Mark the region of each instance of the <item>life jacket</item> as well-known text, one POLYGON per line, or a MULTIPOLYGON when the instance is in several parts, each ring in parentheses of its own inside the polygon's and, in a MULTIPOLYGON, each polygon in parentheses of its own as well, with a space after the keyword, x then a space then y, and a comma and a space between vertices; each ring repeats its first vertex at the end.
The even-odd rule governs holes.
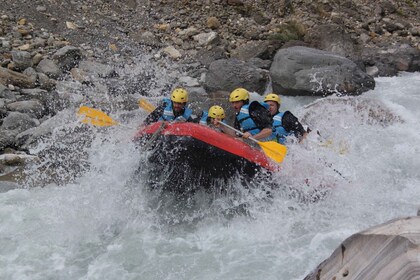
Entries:
POLYGON ((202 115, 199 123, 202 125, 208 126, 207 125, 208 111, 203 111, 203 114, 202 115))
POLYGON ((192 114, 192 110, 186 107, 184 109, 184 113, 181 115, 175 118, 175 116, 173 112, 172 102, 170 99, 166 98, 162 101, 166 104, 166 108, 165 106, 163 114, 159 119, 160 121, 164 120, 167 121, 176 121, 185 122, 190 118, 192 114))
MULTIPOLYGON (((249 108, 250 104, 245 104, 247 105, 242 106, 239 113, 235 116, 240 125, 242 131, 251 133, 251 135, 255 135, 262 131, 258 128, 255 123, 252 119, 249 113, 249 108)), ((273 133, 269 136, 263 139, 259 139, 262 141, 270 141, 276 138, 275 134, 273 129, 273 133)), ((268 104, 262 103, 258 103, 264 107, 268 110, 268 104)))
POLYGON ((287 132, 282 125, 282 118, 284 114, 284 112, 280 112, 273 116, 273 128, 275 132, 274 132, 278 142, 282 144, 284 144, 286 140, 286 136, 290 135, 290 132, 287 132))

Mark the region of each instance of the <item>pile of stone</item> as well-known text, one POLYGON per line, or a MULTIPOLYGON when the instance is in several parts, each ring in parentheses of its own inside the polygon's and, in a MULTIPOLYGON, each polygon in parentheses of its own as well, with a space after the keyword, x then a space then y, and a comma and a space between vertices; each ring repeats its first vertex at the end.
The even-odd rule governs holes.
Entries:
POLYGON ((33 143, 38 138, 50 133, 52 128, 48 129, 42 129, 41 124, 46 123, 49 119, 68 106, 70 102, 70 96, 66 96, 67 92, 61 92, 57 90, 64 81, 69 78, 80 83, 88 82, 91 76, 108 78, 116 73, 111 66, 98 63, 89 59, 92 55, 92 51, 89 47, 81 48, 71 46, 68 41, 45 30, 37 30, 25 17, 15 21, 3 14, 1 21, 0 51, 2 55, 0 71, 0 154, 4 154, 0 159, 0 174, 6 170, 6 166, 23 164, 29 159, 34 159, 27 154, 29 145, 33 143))

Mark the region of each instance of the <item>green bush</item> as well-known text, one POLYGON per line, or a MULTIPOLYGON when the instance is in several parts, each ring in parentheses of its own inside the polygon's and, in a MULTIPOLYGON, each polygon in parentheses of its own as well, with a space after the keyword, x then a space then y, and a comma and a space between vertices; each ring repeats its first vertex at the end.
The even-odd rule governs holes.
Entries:
POLYGON ((277 40, 285 43, 286 42, 293 40, 302 40, 306 32, 305 27, 301 24, 295 21, 292 21, 287 23, 283 24, 277 28, 275 33, 269 35, 267 39, 270 40, 277 40))

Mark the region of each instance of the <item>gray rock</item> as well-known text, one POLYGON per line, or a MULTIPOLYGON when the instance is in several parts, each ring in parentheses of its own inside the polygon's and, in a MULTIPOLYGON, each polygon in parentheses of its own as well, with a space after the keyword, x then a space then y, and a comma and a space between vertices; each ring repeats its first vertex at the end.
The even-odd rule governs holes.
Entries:
POLYGON ((22 71, 27 68, 30 67, 32 67, 32 60, 31 55, 29 52, 25 51, 13 51, 11 52, 12 56, 12 59, 15 64, 15 68, 22 71))
POLYGON ((37 79, 37 73, 34 68, 30 67, 26 68, 23 72, 23 74, 27 76, 33 83, 36 83, 37 79))
POLYGON ((0 152, 4 150, 5 148, 9 147, 14 146, 15 140, 15 138, 17 134, 15 131, 9 130, 5 130, 0 127, 0 152))
POLYGON ((0 85, 0 98, 3 98, 11 100, 16 100, 16 97, 14 93, 7 87, 1 84, 0 85))
POLYGON ((109 65, 102 64, 98 62, 92 61, 81 61, 79 64, 78 68, 88 75, 89 76, 104 78, 108 78, 113 77, 117 75, 113 67, 109 65))
POLYGON ((178 59, 182 57, 182 56, 181 52, 174 47, 172 46, 168 46, 162 49, 163 54, 164 53, 173 59, 178 59))
POLYGON ((350 35, 346 33, 344 29, 340 25, 334 24, 325 24, 316 27, 306 34, 305 41, 309 42, 311 47, 327 51, 344 56, 351 57, 356 54, 355 44, 356 42, 352 39, 350 35))
POLYGON ((22 132, 28 129, 39 125, 40 123, 37 119, 33 119, 28 115, 23 113, 17 112, 11 112, 3 119, 3 123, 1 127, 3 129, 13 130, 17 130, 18 133, 22 132))
POLYGON ((146 31, 146 32, 134 30, 129 33, 129 35, 132 39, 136 41, 140 44, 148 46, 163 46, 162 42, 151 32, 150 31, 146 31))
POLYGON ((50 90, 51 90, 55 87, 56 83, 56 81, 52 79, 51 79, 46 75, 42 73, 38 73, 38 82, 41 89, 50 90))
POLYGON ((333 253, 328 259, 323 262, 310 274, 304 280, 344 279, 348 280, 377 279, 393 279, 397 280, 410 279, 417 279, 420 272, 420 260, 418 257, 420 254, 420 217, 414 216, 390 221, 367 230, 353 235, 346 239, 333 253))
POLYGON ((49 77, 56 79, 62 74, 62 72, 55 62, 52 60, 43 58, 39 63, 36 68, 37 71, 46 75, 49 77))
MULTIPOLYGON (((13 137, 13 141, 17 141, 15 143, 23 149, 29 148, 32 144, 37 142, 40 138, 45 137, 51 134, 56 127, 62 126, 68 123, 69 119, 75 118, 74 110, 63 110, 53 117, 50 118, 43 122, 38 126, 24 131, 13 137)), ((1 137, 0 139, 0 150, 1 148, 1 137)))
POLYGON ((39 53, 37 53, 33 56, 32 61, 33 65, 38 65, 41 60, 43 59, 43 55, 39 53))
POLYGON ((267 41, 251 41, 244 44, 242 44, 237 48, 230 53, 232 53, 231 57, 246 61, 252 58, 256 58, 260 57, 268 51, 269 42, 267 41))
POLYGON ((221 47, 215 47, 208 50, 204 48, 200 50, 199 51, 196 56, 198 61, 202 64, 206 66, 208 66, 213 62, 220 59, 226 59, 227 55, 225 49, 221 47))
POLYGON ((179 82, 182 86, 187 87, 199 87, 200 85, 197 79, 191 77, 185 76, 179 78, 179 82))
POLYGON ((82 57, 82 53, 80 49, 72 46, 65 46, 60 49, 54 54, 52 58, 57 62, 57 65, 61 70, 66 71, 70 70, 72 68, 77 66, 82 57))
POLYGON ((199 46, 208 46, 208 45, 217 43, 219 40, 220 39, 217 33, 218 32, 211 32, 207 33, 201 33, 194 36, 193 37, 194 40, 197 41, 199 46))
POLYGON ((400 71, 412 71, 410 72, 420 71, 420 66, 417 61, 420 61, 420 51, 406 44, 395 44, 394 46, 386 48, 381 49, 375 48, 365 48, 362 54, 362 59, 367 65, 372 66, 376 66, 379 70, 378 76, 391 76, 395 75, 400 71))
POLYGON ((366 73, 371 76, 373 77, 377 77, 379 73, 379 71, 378 67, 374 66, 368 66, 370 67, 366 67, 366 73))
POLYGON ((40 101, 45 104, 46 102, 47 104, 48 96, 49 96, 48 91, 42 89, 36 88, 34 89, 22 89, 21 91, 21 95, 26 97, 27 100, 36 99, 40 101))
POLYGON ((231 91, 239 87, 243 87, 250 91, 264 92, 269 80, 269 76, 267 71, 256 67, 239 60, 233 59, 222 59, 211 63, 205 80, 204 88, 209 91, 213 91, 224 90, 231 91))
POLYGON ((42 38, 36 37, 33 41, 32 46, 34 49, 39 48, 43 48, 46 44, 46 40, 42 38))
POLYGON ((7 109, 11 111, 15 111, 29 114, 38 118, 42 117, 44 115, 45 109, 41 102, 37 100, 30 100, 28 101, 17 101, 6 105, 7 109))
POLYGON ((320 95, 322 96, 335 93, 339 93, 349 95, 357 95, 363 92, 374 88, 375 84, 374 79, 361 70, 355 63, 346 58, 332 53, 305 47, 290 47, 292 48, 282 49, 277 52, 270 68, 270 72, 274 92, 278 92, 287 95, 320 95))
POLYGON ((270 67, 272 62, 270 61, 272 60, 265 60, 258 58, 252 58, 247 61, 251 64, 254 65, 259 68, 269 70, 270 67))

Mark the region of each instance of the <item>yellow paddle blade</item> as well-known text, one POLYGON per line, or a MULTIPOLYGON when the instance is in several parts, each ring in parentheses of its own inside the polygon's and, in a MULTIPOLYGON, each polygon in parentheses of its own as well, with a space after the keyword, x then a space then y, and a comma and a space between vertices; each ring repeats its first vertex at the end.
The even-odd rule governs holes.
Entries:
POLYGON ((287 151, 287 147, 286 146, 273 141, 263 142, 258 141, 258 143, 266 155, 273 160, 279 163, 281 163, 286 155, 287 151))
POLYGON ((118 125, 119 123, 113 120, 113 119, 103 112, 86 106, 81 106, 78 112, 78 115, 82 116, 84 118, 81 120, 84 124, 85 123, 91 124, 95 126, 109 126, 118 125))
POLYGON ((140 107, 146 110, 147 112, 151 112, 155 110, 155 106, 154 105, 150 103, 146 100, 142 98, 140 99, 139 99, 138 103, 140 107))

